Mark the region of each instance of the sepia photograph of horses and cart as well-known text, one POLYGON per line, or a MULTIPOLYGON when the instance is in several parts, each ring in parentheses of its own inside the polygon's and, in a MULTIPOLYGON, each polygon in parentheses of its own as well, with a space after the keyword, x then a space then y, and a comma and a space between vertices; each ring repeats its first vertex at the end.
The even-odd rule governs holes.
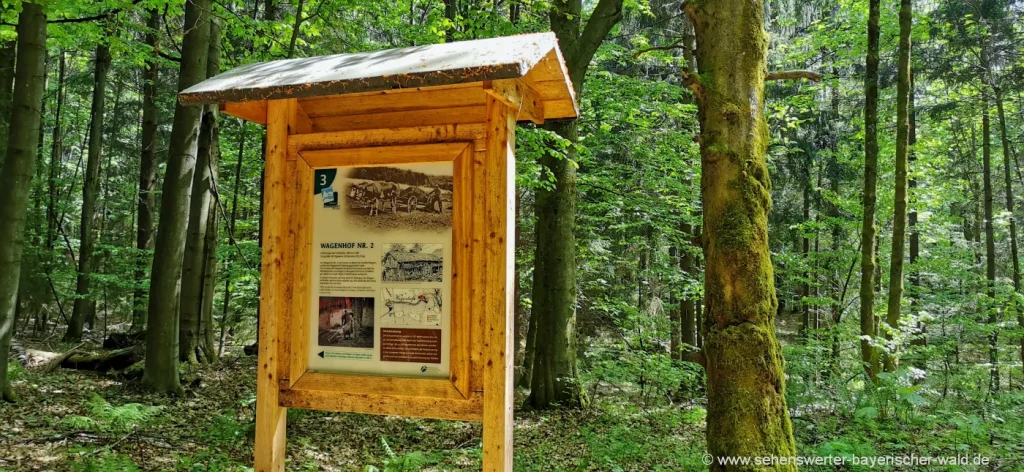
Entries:
POLYGON ((337 297, 319 296, 318 345, 328 347, 374 348, 374 297, 337 297))
POLYGON ((376 167, 354 167, 347 174, 346 188, 338 189, 344 192, 350 219, 356 224, 372 231, 414 230, 443 231, 451 227, 453 198, 452 163, 441 163, 430 165, 415 165, 413 170, 404 166, 376 167))

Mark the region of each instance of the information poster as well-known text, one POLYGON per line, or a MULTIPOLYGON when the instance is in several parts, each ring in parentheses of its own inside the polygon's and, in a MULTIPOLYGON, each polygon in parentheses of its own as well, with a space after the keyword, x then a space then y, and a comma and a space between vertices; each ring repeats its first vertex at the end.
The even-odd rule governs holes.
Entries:
POLYGON ((373 167, 344 167, 316 169, 314 173, 311 308, 309 369, 314 371, 443 378, 449 375, 451 310, 453 169, 451 162, 373 167))

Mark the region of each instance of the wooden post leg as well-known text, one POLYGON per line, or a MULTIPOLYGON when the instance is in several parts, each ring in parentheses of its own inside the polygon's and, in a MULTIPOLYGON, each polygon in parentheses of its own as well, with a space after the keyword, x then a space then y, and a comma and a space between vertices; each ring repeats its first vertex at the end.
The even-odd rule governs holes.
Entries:
POLYGON ((514 199, 515 159, 514 155, 515 129, 515 116, 506 104, 489 95, 487 99, 488 120, 487 125, 484 192, 486 192, 484 269, 485 312, 484 352, 483 471, 511 471, 513 464, 512 446, 513 442, 513 302, 510 292, 514 275, 514 199))
POLYGON ((294 100, 278 100, 268 102, 267 119, 267 151, 265 168, 264 217, 264 232, 261 277, 261 302, 257 382, 255 457, 254 468, 257 472, 284 471, 286 425, 286 408, 280 406, 278 379, 286 364, 282 358, 284 331, 290 302, 289 281, 291 269, 288 196, 290 191, 287 153, 288 125, 295 108, 294 100))

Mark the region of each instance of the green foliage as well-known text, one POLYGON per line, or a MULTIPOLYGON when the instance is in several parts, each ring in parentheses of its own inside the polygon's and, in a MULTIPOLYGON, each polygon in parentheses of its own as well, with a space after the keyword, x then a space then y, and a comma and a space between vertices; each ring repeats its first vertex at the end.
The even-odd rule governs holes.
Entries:
POLYGON ((64 418, 63 423, 68 429, 77 430, 84 430, 103 433, 123 433, 131 431, 143 426, 152 420, 163 410, 163 406, 148 406, 136 403, 130 403, 119 406, 112 405, 96 393, 93 393, 85 405, 89 412, 88 416, 75 415, 64 418))
POLYGON ((132 461, 131 457, 124 454, 112 452, 107 448, 102 448, 95 451, 90 451, 85 455, 78 457, 70 464, 71 470, 78 472, 135 472, 143 470, 132 461))

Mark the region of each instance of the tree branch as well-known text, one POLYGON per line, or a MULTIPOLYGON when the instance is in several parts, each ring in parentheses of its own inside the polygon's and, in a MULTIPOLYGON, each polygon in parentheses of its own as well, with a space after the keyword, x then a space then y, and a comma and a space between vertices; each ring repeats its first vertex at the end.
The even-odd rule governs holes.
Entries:
POLYGON ((683 40, 682 38, 677 40, 673 43, 669 45, 665 46, 656 46, 648 48, 643 49, 634 54, 634 59, 638 58, 642 55, 652 51, 661 50, 667 50, 680 49, 687 50, 691 49, 686 45, 680 44, 683 40))
POLYGON ((574 43, 570 56, 565 59, 576 65, 575 70, 580 70, 581 76, 598 48, 611 29, 620 21, 623 15, 623 0, 600 0, 583 30, 578 41, 574 43))
POLYGON ((764 79, 766 82, 771 81, 787 80, 806 79, 816 82, 821 82, 821 75, 815 72, 807 70, 792 70, 790 71, 781 71, 771 72, 766 75, 764 79))

